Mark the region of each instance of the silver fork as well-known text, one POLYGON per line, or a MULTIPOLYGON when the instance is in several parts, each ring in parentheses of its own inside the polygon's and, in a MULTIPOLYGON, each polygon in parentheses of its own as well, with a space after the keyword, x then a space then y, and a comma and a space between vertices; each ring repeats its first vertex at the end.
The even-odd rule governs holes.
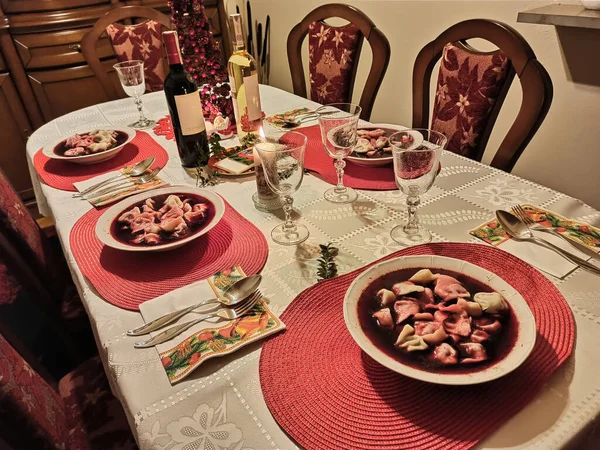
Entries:
POLYGON ((136 185, 145 184, 153 180, 161 169, 157 168, 144 175, 134 180, 129 180, 101 190, 95 191, 91 194, 79 197, 86 200, 106 195, 120 191, 127 188, 132 187, 136 185))
POLYGON ((570 239, 566 237, 552 228, 542 226, 536 223, 522 207, 521 205, 514 205, 511 210, 514 215, 519 219, 531 230, 539 231, 554 235, 559 237, 570 244, 574 248, 597 261, 600 261, 600 255, 584 245, 570 239))
POLYGON ((236 308, 229 309, 222 309, 216 312, 202 316, 194 320, 183 323, 169 328, 163 332, 145 341, 133 343, 135 348, 146 348, 154 346, 167 341, 177 336, 193 326, 209 318, 218 317, 228 320, 236 319, 250 313, 255 305, 263 297, 259 290, 252 297, 236 308))

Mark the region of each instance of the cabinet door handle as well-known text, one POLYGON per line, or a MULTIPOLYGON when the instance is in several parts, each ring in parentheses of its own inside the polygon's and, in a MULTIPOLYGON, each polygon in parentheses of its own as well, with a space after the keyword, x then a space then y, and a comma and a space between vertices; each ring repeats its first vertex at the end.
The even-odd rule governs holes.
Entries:
POLYGON ((67 47, 71 49, 76 51, 81 52, 81 45, 79 44, 72 44, 67 47))

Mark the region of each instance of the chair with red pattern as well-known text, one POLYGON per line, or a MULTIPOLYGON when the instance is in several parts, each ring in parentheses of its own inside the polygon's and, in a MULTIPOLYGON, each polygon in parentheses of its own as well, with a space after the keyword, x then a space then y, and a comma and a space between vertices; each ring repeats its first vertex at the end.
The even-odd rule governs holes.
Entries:
POLYGON ((364 39, 370 44, 373 56, 370 70, 358 104, 362 107, 361 119, 369 120, 376 97, 389 63, 391 51, 387 38, 364 13, 351 6, 342 4, 327 4, 316 8, 291 30, 287 42, 287 51, 294 92, 297 96, 308 97, 301 54, 302 43, 307 35, 309 40, 309 65, 310 99, 323 104, 351 102, 362 44, 364 39), (328 25, 324 20, 337 17, 346 20, 348 24, 341 26, 328 25))
POLYGON ((442 33, 422 49, 416 59, 413 72, 413 114, 412 125, 416 128, 431 128, 445 134, 449 140, 447 149, 477 161, 481 160, 497 117, 515 75, 519 78, 522 90, 522 102, 518 115, 492 159, 491 166, 510 172, 545 118, 552 101, 553 89, 550 77, 523 36, 508 25, 493 20, 475 19, 457 23, 442 33), (431 124, 429 120, 430 88, 431 75, 435 65, 441 59, 431 124), (498 49, 488 52, 478 51, 465 41, 475 38, 481 38, 495 45, 498 49))
POLYGON ((111 395, 109 385, 99 358, 93 358, 79 366, 60 380, 56 389, 56 384, 35 360, 26 360, 0 333, 0 408, 2 412, 0 423, 0 442, 14 449, 113 450, 137 449, 135 442, 130 430, 122 407, 116 398, 111 395))
MULTIPOLYGON (((110 11, 102 17, 94 24, 93 28, 84 35, 81 42, 81 51, 88 64, 100 82, 106 94, 111 101, 123 96, 118 94, 120 85, 117 81, 113 82, 107 73, 115 71, 111 66, 107 66, 105 62, 101 61, 98 46, 98 40, 105 34, 110 40, 118 61, 143 60, 146 86, 146 92, 159 91, 163 89, 163 85, 166 74, 166 66, 162 46, 162 29, 170 29, 171 25, 169 17, 150 7, 138 6, 123 6, 110 11), (130 25, 125 25, 118 22, 131 21, 131 19, 148 19, 142 22, 130 25)), ((102 57, 108 56, 102 53, 102 57)))
MULTIPOLYGON (((59 251, 55 251, 19 197, 2 170, 0 168, 0 323, 12 321, 13 304, 19 301, 18 296, 21 291, 27 291, 28 297, 33 299, 37 314, 44 316, 69 350, 72 357, 77 361, 83 353, 81 343, 75 344, 75 340, 92 338, 88 320, 84 309, 73 283, 67 266, 59 251)), ((19 310, 29 309, 29 314, 35 314, 31 309, 32 305, 28 305, 19 310)))

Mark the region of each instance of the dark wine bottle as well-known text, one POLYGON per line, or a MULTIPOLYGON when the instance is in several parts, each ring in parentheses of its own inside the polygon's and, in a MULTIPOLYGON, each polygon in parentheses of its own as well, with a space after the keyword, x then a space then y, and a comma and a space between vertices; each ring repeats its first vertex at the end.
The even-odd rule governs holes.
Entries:
POLYGON ((164 83, 164 90, 167 101, 180 158, 184 168, 195 168, 207 165, 209 158, 209 145, 199 92, 196 84, 190 75, 185 72, 182 61, 177 32, 173 31, 164 31, 163 37, 170 69, 164 83))

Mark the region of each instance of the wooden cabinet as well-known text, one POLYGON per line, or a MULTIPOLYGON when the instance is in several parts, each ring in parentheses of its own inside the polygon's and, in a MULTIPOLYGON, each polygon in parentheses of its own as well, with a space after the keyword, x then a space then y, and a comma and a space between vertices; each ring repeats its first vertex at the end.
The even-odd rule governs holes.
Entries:
POLYGON ((10 73, 0 73, 0 124, 0 143, 0 165, 7 174, 16 190, 25 198, 30 198, 33 194, 29 177, 29 173, 24 151, 27 138, 31 133, 32 128, 10 73))
MULTIPOLYGON (((33 197, 25 156, 25 141, 34 129, 53 119, 70 112, 108 100, 99 82, 85 62, 79 46, 81 39, 97 20, 113 8, 131 5, 149 6, 170 16, 170 9, 165 0, 0 0, 0 122, 0 138, 3 144, 0 148, 0 164, 24 199, 29 199, 33 197)), ((229 40, 227 36, 227 18, 223 0, 204 0, 205 9, 214 36, 221 44, 224 59, 230 54, 229 40)), ((117 91, 123 93, 112 65, 116 62, 114 53, 108 38, 102 37, 98 43, 98 52, 117 91)))

